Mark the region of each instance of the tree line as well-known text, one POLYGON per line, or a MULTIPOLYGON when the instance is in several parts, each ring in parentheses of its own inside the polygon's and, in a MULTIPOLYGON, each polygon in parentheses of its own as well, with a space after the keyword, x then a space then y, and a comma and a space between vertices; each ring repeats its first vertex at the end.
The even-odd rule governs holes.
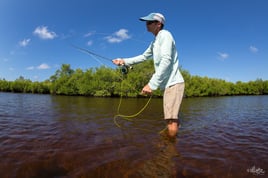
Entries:
MULTIPOLYGON (((17 79, 13 81, 8 81, 4 79, 0 79, 0 91, 5 92, 28 93, 50 94, 63 95, 71 95, 107 97, 125 96, 126 97, 140 97, 140 92, 143 87, 149 80, 154 72, 153 65, 153 61, 150 60, 136 65, 135 64, 134 69, 128 69, 128 74, 123 74, 121 68, 114 69, 103 66, 95 68, 90 68, 84 71, 80 69, 73 70, 69 64, 62 64, 61 68, 56 71, 50 78, 42 82, 32 81, 21 76, 17 79)), ((188 71, 181 69, 183 75, 185 80, 185 97, 216 96, 252 95, 268 95, 268 80, 256 79, 255 81, 243 82, 239 81, 235 83, 230 82, 220 79, 196 76, 192 76, 188 71)), ((158 90, 154 92, 154 96, 158 97, 162 97, 162 92, 158 90)))

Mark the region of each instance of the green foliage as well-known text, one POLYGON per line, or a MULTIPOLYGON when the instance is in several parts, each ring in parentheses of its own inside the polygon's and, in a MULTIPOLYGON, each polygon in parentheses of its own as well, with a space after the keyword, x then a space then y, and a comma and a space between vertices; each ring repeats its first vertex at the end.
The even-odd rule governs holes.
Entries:
POLYGON ((6 92, 25 93, 34 93, 45 94, 49 94, 50 92, 49 88, 51 83, 47 81, 41 82, 33 82, 28 79, 24 79, 24 77, 20 76, 19 78, 12 82, 13 81, 0 80, 0 91, 6 92))
POLYGON ((4 79, 2 80, 0 80, 0 91, 11 92, 11 85, 10 87, 11 83, 12 82, 7 81, 4 79))
MULTIPOLYGON (((129 69, 128 75, 123 75, 119 66, 117 69, 113 69, 103 66, 96 68, 91 68, 84 71, 80 69, 73 70, 69 64, 62 64, 61 68, 55 72, 56 73, 49 78, 51 79, 41 82, 33 82, 21 76, 14 81, 7 81, 4 79, 0 79, 0 91, 9 92, 40 93, 44 94, 73 95, 104 97, 117 96, 134 97, 138 97, 143 87, 147 84, 154 72, 153 63, 152 59, 136 65, 135 65, 133 69, 129 69)), ((262 79, 258 79, 246 83, 240 81, 233 83, 220 79, 196 76, 191 76, 189 72, 183 69, 180 69, 185 80, 185 97, 215 96, 238 95, 263 95, 268 94, 268 81, 263 81, 262 79)), ((159 90, 154 91, 154 95, 161 97, 163 93, 159 90)))

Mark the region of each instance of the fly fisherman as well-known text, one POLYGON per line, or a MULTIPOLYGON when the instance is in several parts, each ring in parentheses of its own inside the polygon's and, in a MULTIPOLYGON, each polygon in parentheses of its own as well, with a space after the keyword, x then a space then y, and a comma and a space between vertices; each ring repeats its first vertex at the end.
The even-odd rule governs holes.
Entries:
POLYGON ((147 31, 152 33, 155 37, 149 46, 143 54, 130 58, 118 58, 113 60, 113 63, 117 65, 126 65, 126 66, 142 62, 153 57, 154 63, 155 72, 149 81, 147 85, 144 86, 141 92, 143 94, 152 94, 153 91, 159 88, 164 91, 163 100, 164 117, 167 122, 168 134, 170 137, 174 137, 177 135, 179 123, 178 116, 181 103, 183 97, 184 89, 184 79, 179 70, 178 53, 176 49, 175 42, 171 33, 163 28, 165 23, 165 18, 162 14, 158 13, 151 13, 148 15, 139 19, 146 22, 147 31))

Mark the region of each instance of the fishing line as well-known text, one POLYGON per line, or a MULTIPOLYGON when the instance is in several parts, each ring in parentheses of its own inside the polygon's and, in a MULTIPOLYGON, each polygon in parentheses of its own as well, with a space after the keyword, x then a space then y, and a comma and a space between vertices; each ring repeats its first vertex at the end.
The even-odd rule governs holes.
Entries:
MULTIPOLYGON (((114 123, 117 127, 121 128, 120 124, 117 122, 117 118, 119 118, 119 117, 128 121, 133 121, 133 119, 143 112, 146 109, 150 102, 152 98, 152 95, 151 95, 146 103, 137 113, 129 115, 120 114, 120 110, 123 98, 122 89, 122 82, 124 78, 124 77, 128 72, 129 68, 131 69, 131 67, 129 66, 122 65, 121 68, 121 73, 123 76, 120 76, 121 81, 120 86, 120 91, 121 89, 120 96, 120 100, 117 109, 117 113, 114 117, 114 123)), ((86 49, 78 47, 79 46, 71 45, 75 48, 79 50, 88 54, 93 57, 94 55, 94 59, 101 63, 96 57, 106 60, 110 62, 112 62, 112 59, 102 56, 96 53, 86 49)), ((146 129, 139 128, 137 129, 145 130, 149 131, 150 130, 146 129)))
POLYGON ((105 64, 101 62, 98 58, 91 54, 89 54, 89 55, 102 65, 105 66, 107 66, 105 64))
MULTIPOLYGON (((98 54, 87 49, 83 48, 73 45, 72 46, 72 47, 77 49, 88 54, 92 57, 98 62, 103 65, 106 66, 106 65, 101 62, 95 57, 101 58, 99 59, 103 59, 107 61, 112 62, 112 59, 98 54)), ((120 67, 121 73, 126 74, 129 72, 129 69, 132 69, 132 66, 122 65, 120 65, 120 67)))
MULTIPOLYGON (((113 119, 114 123, 118 128, 122 128, 122 127, 117 121, 118 118, 131 122, 137 121, 138 118, 135 118, 139 115, 147 108, 152 99, 153 95, 151 94, 148 100, 144 106, 136 113, 128 115, 122 114, 120 114, 120 110, 122 103, 123 94, 122 93, 122 81, 120 85, 121 90, 120 99, 117 109, 117 113, 114 117, 113 119)), ((133 128, 136 129, 145 131, 150 132, 155 132, 153 131, 145 128, 135 127, 133 128)), ((165 127, 157 133, 161 134, 164 133, 167 129, 167 127, 165 127)), ((143 119, 142 121, 144 121, 143 119)), ((147 121, 149 121, 148 119, 147 121)))
MULTIPOLYGON (((152 98, 152 96, 151 94, 145 105, 136 113, 129 115, 120 114, 120 110, 123 98, 122 89, 122 82, 125 77, 128 73, 129 69, 133 69, 132 68, 131 66, 121 65, 123 66, 120 66, 122 76, 120 76, 121 81, 120 85, 121 91, 120 96, 120 100, 117 109, 117 113, 114 117, 113 119, 114 123, 118 128, 122 128, 120 124, 117 121, 118 118, 129 121, 134 121, 134 117, 135 118, 145 110, 148 106, 152 98)), ((112 62, 112 59, 107 57, 105 57, 89 50, 83 48, 77 47, 79 46, 71 45, 75 48, 90 55, 92 57, 97 61, 102 64, 97 58, 100 58, 110 62, 112 62)), ((137 129, 151 132, 152 131, 148 129, 138 128, 134 128, 137 129)), ((166 126, 164 129, 163 129, 159 132, 160 134, 164 132, 167 128, 166 126)))
MULTIPOLYGON (((120 114, 120 110, 122 103, 123 94, 122 93, 122 81, 120 85, 121 90, 120 99, 117 109, 117 113, 114 117, 113 119, 114 123, 118 128, 122 128, 122 127, 117 121, 118 118, 120 118, 124 120, 132 122, 137 120, 137 118, 136 117, 142 113, 148 106, 151 101, 151 100, 153 96, 152 93, 150 96, 148 100, 144 106, 136 113, 128 115, 120 114)), ((134 129, 142 130, 144 131, 151 132, 155 132, 153 131, 148 129, 136 127, 134 129)), ((161 130, 157 132, 160 134, 163 134, 167 129, 167 127, 165 127, 161 130)))
MULTIPOLYGON (((120 99, 117 109, 117 114, 114 116, 113 121, 114 119, 114 123, 117 127, 122 128, 120 124, 117 121, 118 117, 119 118, 129 121, 134 121, 134 118, 138 116, 140 114, 146 109, 150 102, 152 98, 152 96, 151 94, 148 100, 144 106, 136 113, 128 115, 120 114, 120 110, 122 102, 123 95, 122 92, 122 81, 120 85, 121 89, 120 99)), ((148 131, 149 131, 151 130, 139 128, 135 128, 138 129, 148 131)))
POLYGON ((83 48, 73 45, 72 44, 73 47, 83 52, 87 52, 85 53, 90 54, 100 58, 106 60, 110 62, 112 62, 112 59, 110 58, 105 57, 100 55, 96 53, 83 48))

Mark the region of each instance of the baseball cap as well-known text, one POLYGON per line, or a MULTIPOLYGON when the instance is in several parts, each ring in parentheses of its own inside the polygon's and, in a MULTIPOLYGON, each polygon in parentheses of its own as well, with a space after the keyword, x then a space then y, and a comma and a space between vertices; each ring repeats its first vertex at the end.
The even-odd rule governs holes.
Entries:
POLYGON ((158 21, 162 23, 163 25, 165 22, 165 17, 160 13, 150 13, 150 14, 144 17, 140 17, 139 20, 144 21, 158 21))

